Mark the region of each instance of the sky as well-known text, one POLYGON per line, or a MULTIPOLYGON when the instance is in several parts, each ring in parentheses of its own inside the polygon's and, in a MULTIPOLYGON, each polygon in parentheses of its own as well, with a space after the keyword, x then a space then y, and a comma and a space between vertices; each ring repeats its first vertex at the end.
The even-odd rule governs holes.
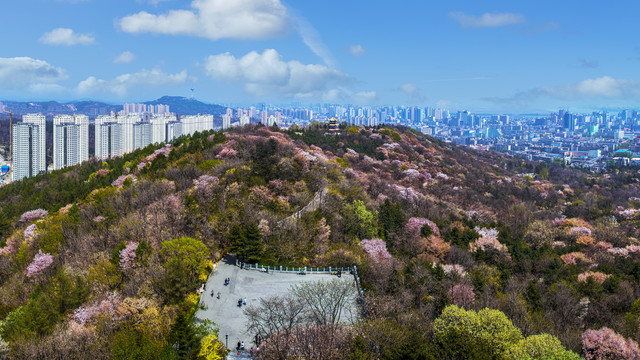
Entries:
POLYGON ((3 2, 0 40, 0 99, 20 101, 56 101, 95 100, 113 103, 149 101, 165 95, 193 97, 208 103, 231 104, 279 103, 339 103, 365 105, 416 105, 482 112, 524 113, 553 111, 562 108, 577 112, 605 109, 640 108, 640 41, 637 22, 640 2, 628 0, 606 1, 542 0, 534 1, 478 0, 422 1, 300 0, 23 0, 3 2))

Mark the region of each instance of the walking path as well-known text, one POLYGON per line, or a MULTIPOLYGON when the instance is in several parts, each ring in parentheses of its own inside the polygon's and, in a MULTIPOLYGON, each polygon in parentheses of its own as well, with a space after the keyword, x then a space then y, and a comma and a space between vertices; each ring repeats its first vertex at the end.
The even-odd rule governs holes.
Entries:
MULTIPOLYGON (((285 295, 293 285, 308 281, 327 280, 336 278, 336 275, 324 274, 316 274, 300 275, 293 273, 281 273, 272 271, 268 273, 252 270, 241 269, 235 265, 235 257, 227 256, 219 262, 206 283, 206 288, 201 297, 201 304, 205 304, 206 310, 197 310, 196 319, 208 319, 214 321, 220 330, 219 339, 229 348, 235 351, 236 345, 239 341, 244 341, 247 352, 254 345, 252 336, 246 332, 246 318, 242 310, 238 305, 238 300, 246 297, 248 305, 257 304, 259 298, 275 295, 285 295), (225 286, 223 281, 227 278, 231 278, 230 284, 225 286), (216 297, 220 291, 220 300, 216 297), (213 289, 215 296, 210 296, 213 289)), ((248 359, 245 353, 238 358, 237 352, 232 351, 228 359, 248 359)), ((354 276, 343 273, 341 279, 354 283, 354 276)), ((343 319, 349 319, 349 310, 345 310, 343 319)), ((353 304, 351 308, 355 314, 357 305, 353 304)), ((357 290, 354 285, 354 299, 357 290)))

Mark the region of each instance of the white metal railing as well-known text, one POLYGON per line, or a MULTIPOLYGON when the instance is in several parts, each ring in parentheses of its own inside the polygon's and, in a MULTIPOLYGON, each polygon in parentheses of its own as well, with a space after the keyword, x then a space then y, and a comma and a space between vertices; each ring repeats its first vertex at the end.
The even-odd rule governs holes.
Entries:
POLYGON ((236 259, 236 266, 249 270, 255 270, 263 272, 274 272, 306 274, 335 274, 339 272, 342 273, 351 273, 355 269, 352 267, 306 267, 308 266, 300 267, 276 266, 268 266, 257 264, 253 264, 241 262, 240 260, 236 259))

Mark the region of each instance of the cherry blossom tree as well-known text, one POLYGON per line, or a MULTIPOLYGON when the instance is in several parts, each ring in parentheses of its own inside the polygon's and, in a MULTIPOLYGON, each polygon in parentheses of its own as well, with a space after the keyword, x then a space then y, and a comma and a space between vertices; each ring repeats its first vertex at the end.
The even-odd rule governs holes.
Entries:
POLYGON ((612 330, 606 327, 599 330, 588 330, 583 334, 582 339, 583 353, 586 360, 615 359, 637 360, 640 359, 640 350, 637 343, 630 339, 626 339, 612 330))
POLYGON ((361 243, 362 248, 377 262, 388 259, 392 259, 392 255, 387 250, 386 244, 383 240, 378 238, 373 238, 375 239, 362 240, 361 243))
POLYGON ((448 295, 451 299, 452 303, 465 308, 471 305, 475 300, 475 294, 471 285, 463 284, 456 284, 448 291, 448 295))
POLYGON ((599 272, 587 271, 578 275, 578 281, 581 282, 585 282, 590 278, 594 280, 596 282, 600 284, 603 284, 604 282, 610 275, 599 272))
POLYGON ((45 217, 48 215, 48 211, 47 211, 43 209, 35 209, 37 210, 28 211, 22 214, 20 218, 20 222, 22 222, 29 223, 34 221, 45 217))
POLYGON ((120 251, 120 267, 124 270, 130 269, 130 268, 134 267, 135 263, 136 255, 136 251, 139 245, 139 242, 129 242, 125 247, 125 248, 120 251))
POLYGON ((31 264, 27 267, 27 271, 26 276, 28 277, 32 277, 42 272, 50 266, 53 262, 53 258, 50 254, 41 252, 43 250, 39 250, 38 254, 36 254, 31 264))
POLYGON ((30 240, 34 238, 36 234, 37 227, 35 224, 31 224, 25 229, 24 233, 24 237, 26 240, 30 240))

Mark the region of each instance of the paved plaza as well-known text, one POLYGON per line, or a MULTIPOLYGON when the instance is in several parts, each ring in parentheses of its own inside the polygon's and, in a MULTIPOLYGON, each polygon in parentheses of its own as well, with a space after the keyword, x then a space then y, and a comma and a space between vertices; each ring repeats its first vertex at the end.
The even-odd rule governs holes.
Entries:
MULTIPOLYGON (((254 345, 252 335, 246 332, 246 318, 243 312, 243 307, 238 307, 238 299, 247 298, 247 305, 258 304, 258 300, 263 297, 286 294, 293 285, 308 281, 327 280, 335 279, 336 275, 310 273, 303 275, 273 271, 267 273, 254 270, 240 269, 232 256, 227 256, 218 263, 206 282, 206 288, 201 297, 201 303, 205 305, 206 310, 198 310, 195 316, 199 319, 208 319, 214 321, 220 330, 219 337, 233 351, 239 341, 244 341, 247 351, 254 345), (224 280, 229 277, 231 280, 229 285, 224 285, 224 280), (216 298, 219 291, 220 299, 216 298), (214 295, 210 296, 213 289, 214 295)), ((355 303, 356 285, 351 303, 343 313, 342 319, 349 322, 356 317, 357 309, 355 303)), ((354 283, 354 275, 342 273, 341 280, 354 283)))

